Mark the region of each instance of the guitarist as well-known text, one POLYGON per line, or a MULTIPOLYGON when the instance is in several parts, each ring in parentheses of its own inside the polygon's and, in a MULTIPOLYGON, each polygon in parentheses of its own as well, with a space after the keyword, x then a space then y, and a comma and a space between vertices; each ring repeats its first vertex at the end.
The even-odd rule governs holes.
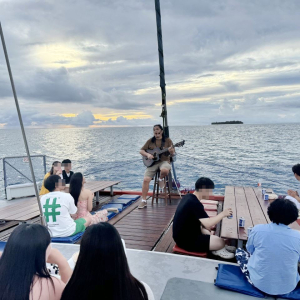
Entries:
POLYGON ((159 161, 155 162, 155 164, 147 168, 145 172, 144 177, 142 189, 142 200, 138 208, 141 209, 147 206, 147 202, 146 200, 150 182, 155 175, 158 169, 160 169, 160 173, 159 184, 161 190, 164 186, 163 178, 168 175, 169 171, 171 170, 170 157, 175 156, 175 150, 172 143, 171 139, 164 136, 163 127, 160 125, 154 125, 153 129, 154 135, 153 137, 149 139, 141 149, 140 152, 141 155, 146 157, 149 159, 155 158, 151 154, 146 152, 146 150, 152 150, 158 147, 162 149, 167 148, 169 151, 162 154, 160 157, 159 161))

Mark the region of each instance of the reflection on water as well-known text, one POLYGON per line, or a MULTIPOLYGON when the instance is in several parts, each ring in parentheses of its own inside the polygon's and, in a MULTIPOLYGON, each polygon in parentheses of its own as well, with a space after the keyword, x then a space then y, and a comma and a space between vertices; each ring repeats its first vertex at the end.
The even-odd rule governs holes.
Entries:
MULTIPOLYGON (((225 185, 255 185, 261 177, 265 186, 273 188, 277 193, 283 193, 289 188, 297 188, 298 184, 291 171, 291 167, 299 162, 298 151, 300 144, 300 124, 281 124, 279 125, 223 125, 188 127, 171 127, 170 132, 173 143, 186 139, 185 147, 177 149, 179 154, 176 163, 176 171, 182 186, 191 186, 199 176, 206 176, 212 178, 216 184, 216 193, 224 193, 225 185)), ((69 158, 73 161, 73 170, 84 172, 89 180, 123 180, 118 187, 124 189, 140 189, 144 171, 144 167, 140 158, 139 150, 152 134, 152 127, 140 127, 136 128, 108 128, 86 129, 82 128, 66 129, 27 129, 27 135, 31 154, 47 154, 47 169, 49 169, 53 161, 69 158), (123 164, 130 160, 135 160, 132 164, 123 164)), ((0 130, 0 157, 25 155, 25 150, 20 130, 14 129, 0 130)), ((1 167, 0 176, 0 198, 3 198, 3 172, 1 167)))

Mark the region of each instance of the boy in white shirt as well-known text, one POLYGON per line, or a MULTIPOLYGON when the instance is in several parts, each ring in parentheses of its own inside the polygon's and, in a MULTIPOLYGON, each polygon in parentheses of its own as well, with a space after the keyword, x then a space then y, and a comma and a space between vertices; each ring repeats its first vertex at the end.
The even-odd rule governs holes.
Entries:
POLYGON ((65 187, 61 178, 57 175, 50 175, 46 180, 44 184, 45 188, 51 192, 46 194, 41 197, 41 204, 43 209, 43 213, 49 229, 51 232, 52 237, 66 237, 74 235, 80 232, 85 232, 86 227, 90 225, 90 220, 85 218, 80 218, 76 220, 72 219, 71 215, 75 215, 77 211, 77 207, 75 206, 73 197, 68 193, 62 192, 65 187))

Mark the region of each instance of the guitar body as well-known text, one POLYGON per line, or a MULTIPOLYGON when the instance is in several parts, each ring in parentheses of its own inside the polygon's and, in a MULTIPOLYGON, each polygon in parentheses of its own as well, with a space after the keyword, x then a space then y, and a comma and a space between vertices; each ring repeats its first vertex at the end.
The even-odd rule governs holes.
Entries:
POLYGON ((146 167, 151 167, 155 162, 159 161, 160 157, 158 153, 162 152, 160 151, 162 150, 158 147, 152 150, 146 150, 147 153, 149 153, 154 156, 154 159, 148 159, 148 158, 143 156, 143 162, 146 167))
MULTIPOLYGON (((155 164, 155 162, 159 161, 160 157, 160 155, 169 151, 168 148, 165 148, 161 150, 158 146, 157 148, 156 148, 152 150, 148 149, 149 150, 144 150, 148 153, 152 154, 154 157, 154 159, 148 159, 147 157, 143 156, 143 162, 146 167, 150 167, 155 164)), ((173 147, 181 147, 184 145, 185 141, 184 140, 180 142, 175 144, 173 147)))

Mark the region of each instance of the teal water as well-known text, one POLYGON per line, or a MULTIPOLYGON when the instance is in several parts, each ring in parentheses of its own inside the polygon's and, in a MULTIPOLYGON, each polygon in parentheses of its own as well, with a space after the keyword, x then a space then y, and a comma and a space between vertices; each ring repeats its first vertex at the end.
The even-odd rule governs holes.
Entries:
MULTIPOLYGON (((288 188, 298 188, 300 185, 293 176, 291 169, 293 165, 300 162, 299 156, 300 142, 300 124, 278 124, 274 125, 229 125, 170 127, 170 135, 174 143, 183 139, 187 142, 184 147, 177 149, 176 171, 182 187, 191 187, 198 177, 203 176, 210 177, 216 184, 216 193, 224 193, 226 185, 256 186, 259 179, 263 180, 263 186, 272 188, 278 193, 285 193, 288 188)), ((152 127, 124 128, 103 128, 33 129, 26 129, 31 155, 46 155, 47 171, 54 160, 72 159, 73 165, 73 171, 79 171, 86 175, 87 180, 119 180, 123 181, 117 188, 127 190, 140 190, 142 183, 144 168, 139 151, 146 140, 152 136, 152 127)), ((0 158, 25 155, 25 150, 20 129, 2 129, 0 133, 0 158)), ((19 174, 11 168, 9 169, 10 183, 21 183, 27 181, 19 174)), ((0 166, 0 199, 4 198, 3 170, 0 166)), ((18 163, 23 172, 30 175, 28 164, 19 159, 18 163)), ((40 177, 43 172, 40 162, 35 164, 35 171, 40 177)))

